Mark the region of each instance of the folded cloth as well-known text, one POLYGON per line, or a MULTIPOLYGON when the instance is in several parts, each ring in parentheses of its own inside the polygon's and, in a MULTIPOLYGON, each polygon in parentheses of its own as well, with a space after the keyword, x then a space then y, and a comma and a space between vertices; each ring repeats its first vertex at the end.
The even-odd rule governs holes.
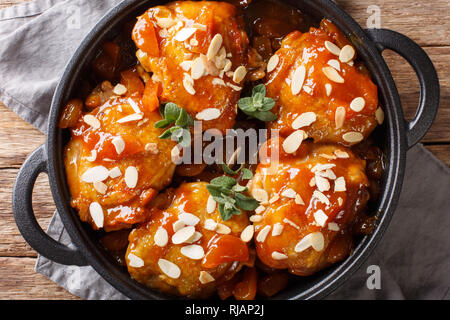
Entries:
MULTIPOLYGON (((447 211, 450 206, 450 170, 419 144, 409 151, 404 186, 396 212, 386 234, 367 261, 346 283, 327 298, 332 299, 450 299, 450 233, 450 216, 447 211)), ((119 1, 115 0, 91 1, 40 0, 0 10, 0 41, 3 45, 0 49, 0 100, 26 120, 45 132, 48 111, 53 92, 66 63, 77 45, 95 22, 119 1)), ((127 299, 89 267, 62 266, 39 255, 35 270, 45 275, 75 295, 88 299, 127 299)), ((72 246, 71 240, 56 212, 46 232, 57 241, 72 246)))

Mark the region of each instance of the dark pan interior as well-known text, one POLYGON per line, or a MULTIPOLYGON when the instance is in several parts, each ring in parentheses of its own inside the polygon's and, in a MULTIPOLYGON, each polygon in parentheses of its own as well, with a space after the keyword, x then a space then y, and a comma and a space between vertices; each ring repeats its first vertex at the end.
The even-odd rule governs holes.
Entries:
MULTIPOLYGON (((56 123, 63 106, 67 101, 80 93, 80 84, 82 79, 89 78, 90 63, 99 52, 103 43, 116 37, 122 30, 125 23, 133 20, 149 7, 166 2, 148 1, 125 1, 109 13, 110 21, 98 24, 84 41, 69 64, 55 95, 49 122, 49 137, 47 146, 49 154, 49 171, 54 164, 55 172, 50 174, 53 195, 58 209, 72 239, 93 266, 102 276, 130 298, 143 299, 173 299, 173 298, 147 288, 133 280, 129 275, 97 241, 98 236, 91 228, 80 221, 75 210, 70 207, 70 193, 67 185, 62 158, 63 148, 69 137, 68 132, 57 128, 56 123)), ((399 127, 401 112, 395 102, 395 97, 388 93, 386 81, 390 79, 390 74, 384 75, 382 68, 373 58, 375 53, 364 47, 367 40, 349 30, 357 23, 334 10, 334 4, 329 1, 300 1, 286 0, 289 4, 298 8, 305 14, 317 21, 324 17, 329 18, 351 39, 379 87, 379 97, 386 111, 386 120, 382 127, 378 128, 376 133, 379 143, 383 147, 386 163, 385 177, 382 186, 382 194, 377 205, 369 209, 375 213, 380 210, 379 224, 372 235, 361 237, 352 255, 342 262, 312 276, 306 277, 291 276, 288 287, 272 299, 297 299, 322 297, 340 285, 366 258, 383 232, 393 212, 392 205, 398 195, 399 184, 398 177, 402 175, 401 163, 404 157, 400 141, 401 137, 399 127)))

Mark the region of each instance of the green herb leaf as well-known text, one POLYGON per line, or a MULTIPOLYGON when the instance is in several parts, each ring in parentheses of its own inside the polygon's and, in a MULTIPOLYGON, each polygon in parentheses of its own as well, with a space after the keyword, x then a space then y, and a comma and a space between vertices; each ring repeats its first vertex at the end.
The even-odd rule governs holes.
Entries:
POLYGON ((248 169, 247 168, 243 168, 242 171, 242 180, 247 180, 252 178, 253 177, 253 173, 248 169))
POLYGON ((237 170, 232 170, 228 165, 224 164, 221 165, 221 166, 224 172, 231 175, 235 175, 239 173, 243 167, 243 163, 237 170))
POLYGON ((235 195, 236 205, 243 210, 248 211, 252 211, 256 209, 259 205, 259 202, 253 198, 246 196, 241 193, 238 193, 235 195))
POLYGON ((275 101, 271 98, 265 97, 266 93, 266 88, 264 84, 256 85, 252 90, 252 97, 247 97, 241 98, 238 102, 238 106, 243 112, 249 116, 265 122, 276 120, 277 116, 273 113, 269 111, 275 106, 275 101))
POLYGON ((173 126, 162 133, 159 137, 161 139, 166 139, 171 138, 179 143, 183 147, 189 147, 191 142, 191 135, 189 129, 189 127, 193 125, 194 121, 190 115, 182 108, 178 107, 176 104, 169 102, 162 106, 160 106, 159 110, 164 119, 157 122, 154 125, 155 128, 165 128, 172 124, 175 124, 173 126))

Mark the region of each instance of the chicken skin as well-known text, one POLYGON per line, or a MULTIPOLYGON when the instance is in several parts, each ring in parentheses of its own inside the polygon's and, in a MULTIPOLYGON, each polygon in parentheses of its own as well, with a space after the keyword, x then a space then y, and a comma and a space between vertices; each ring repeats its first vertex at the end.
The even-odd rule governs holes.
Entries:
POLYGON ((176 167, 171 158, 171 151, 175 144, 172 140, 162 140, 157 137, 162 133, 162 129, 154 128, 154 122, 161 120, 160 112, 147 110, 141 96, 135 92, 128 85, 128 93, 121 96, 113 95, 103 105, 81 116, 76 125, 71 130, 72 137, 65 149, 64 159, 67 179, 72 198, 72 206, 78 210, 81 220, 87 222, 95 229, 103 228, 107 231, 129 228, 134 224, 145 220, 149 213, 145 206, 158 192, 170 183, 176 167))
POLYGON ((329 22, 325 21, 319 29, 311 28, 308 33, 292 32, 283 39, 281 47, 269 61, 268 72, 266 78, 267 96, 272 97, 277 102, 273 110, 279 117, 268 125, 271 129, 280 129, 281 135, 286 137, 294 131, 301 128, 316 142, 338 143, 349 147, 367 138, 381 120, 383 112, 378 106, 377 87, 371 80, 369 75, 354 63, 355 51, 342 34, 329 22), (343 45, 341 49, 336 43, 343 45))
POLYGON ((133 39, 138 47, 137 56, 141 64, 146 71, 152 73, 152 79, 160 84, 159 98, 161 102, 172 102, 183 108, 196 120, 202 120, 203 130, 214 128, 224 131, 233 126, 237 110, 237 104, 246 74, 248 43, 248 39, 243 27, 243 19, 237 16, 237 9, 229 3, 208 1, 183 1, 150 8, 146 13, 139 17, 133 31, 133 39))
POLYGON ((154 206, 149 220, 142 224, 131 232, 129 236, 129 245, 125 256, 129 273, 137 281, 162 292, 195 298, 206 298, 215 292, 217 284, 230 278, 250 259, 247 244, 239 238, 242 231, 249 224, 246 212, 235 216, 226 221, 222 221, 216 205, 212 206, 205 182, 185 183, 175 190, 173 199, 168 208, 162 210, 154 206))
POLYGON ((281 150, 278 163, 264 161, 258 165, 254 178, 249 183, 250 193, 263 198, 262 206, 256 210, 258 219, 251 218, 255 226, 255 245, 259 259, 267 266, 278 269, 285 269, 294 274, 304 276, 310 275, 348 256, 352 247, 352 235, 350 229, 356 217, 368 200, 368 180, 365 174, 365 161, 358 159, 349 149, 332 145, 323 145, 304 142, 294 154, 285 154, 279 144, 284 138, 268 140, 270 150, 281 150))

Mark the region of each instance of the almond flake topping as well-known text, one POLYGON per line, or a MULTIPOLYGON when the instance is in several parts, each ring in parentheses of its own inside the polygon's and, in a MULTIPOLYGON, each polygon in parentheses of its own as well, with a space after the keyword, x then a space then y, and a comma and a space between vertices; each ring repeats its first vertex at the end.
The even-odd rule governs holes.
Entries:
POLYGON ((344 141, 351 143, 357 143, 363 140, 364 137, 363 136, 360 132, 356 132, 352 131, 353 132, 348 132, 343 135, 342 137, 344 141))
POLYGON ((284 218, 283 221, 284 223, 288 224, 297 229, 300 230, 300 227, 292 221, 286 218, 284 218))
POLYGON ((216 55, 219 51, 222 45, 223 39, 221 35, 222 34, 217 33, 213 38, 208 48, 207 55, 208 60, 212 60, 216 55))
POLYGON ((297 130, 292 133, 284 140, 282 145, 285 152, 289 154, 293 153, 298 150, 298 149, 302 143, 303 139, 307 136, 305 132, 302 130, 297 130))
POLYGON ((279 62, 279 56, 276 54, 274 54, 269 60, 267 64, 267 72, 269 73, 273 71, 277 66, 279 62))
POLYGON ((330 59, 332 60, 329 60, 327 64, 337 70, 340 71, 340 65, 339 61, 335 59, 330 59))
POLYGON ((158 261, 158 265, 163 273, 169 277, 175 279, 179 278, 181 271, 179 267, 175 264, 165 259, 159 259, 158 261))
POLYGON ((217 204, 213 197, 210 194, 207 201, 207 207, 206 205, 207 213, 212 214, 216 209, 217 204))
POLYGON ((251 216, 250 216, 249 220, 254 223, 258 223, 258 222, 262 221, 263 217, 260 215, 256 214, 251 216))
POLYGON ((274 260, 284 260, 288 258, 288 256, 282 253, 276 251, 272 252, 272 255, 271 255, 274 260))
POLYGON ((168 234, 165 228, 161 227, 159 227, 155 233, 154 237, 154 241, 156 245, 160 247, 164 247, 167 245, 168 241, 168 234))
POLYGON ((92 151, 91 149, 91 154, 88 158, 87 156, 87 161, 92 162, 96 160, 97 156, 97 150, 93 149, 92 151))
POLYGON ((131 253, 129 253, 127 257, 128 257, 129 262, 128 265, 135 268, 140 268, 144 266, 144 261, 139 257, 131 253))
POLYGON ((201 232, 195 231, 193 236, 186 241, 187 242, 185 243, 192 244, 196 242, 201 239, 203 235, 200 233, 201 232))
POLYGON ((281 194, 281 196, 288 198, 295 199, 296 195, 297 195, 296 191, 291 188, 287 188, 289 189, 285 189, 281 194))
POLYGON ((291 87, 291 91, 293 95, 297 95, 301 90, 305 79, 306 74, 306 70, 304 65, 300 65, 295 71, 292 77, 291 87))
POLYGON ((339 231, 340 229, 337 223, 333 222, 329 222, 331 223, 328 223, 328 230, 333 231, 339 231))
POLYGON ((237 86, 230 83, 227 83, 226 85, 233 89, 235 91, 241 91, 242 89, 242 87, 237 86))
POLYGON ((143 119, 143 114, 141 113, 135 113, 124 117, 118 120, 117 119, 117 123, 125 123, 129 122, 136 121, 143 119))
POLYGON ((185 256, 193 260, 199 260, 203 258, 205 254, 202 246, 193 244, 194 245, 188 245, 181 248, 180 252, 185 256))
POLYGON ((107 189, 107 185, 102 182, 98 181, 97 181, 93 183, 94 189, 100 193, 102 194, 106 194, 107 189))
POLYGON ((192 77, 188 74, 186 72, 184 75, 183 81, 183 85, 185 89, 189 94, 194 95, 196 92, 193 86, 194 84, 192 77))
POLYGON ((197 29, 195 28, 183 28, 175 35, 174 39, 178 41, 182 42, 188 39, 195 33, 197 29))
POLYGON ((212 80, 212 84, 215 85, 227 86, 226 85, 226 84, 222 79, 218 78, 213 78, 212 80))
POLYGON ((324 210, 319 210, 314 213, 314 217, 316 222, 319 226, 323 227, 328 219, 328 216, 322 211, 324 210))
POLYGON ((191 68, 191 78, 194 80, 200 79, 205 73, 205 67, 201 58, 199 57, 192 61, 191 68))
POLYGON ((336 45, 333 43, 329 41, 325 41, 325 46, 328 51, 337 56, 341 55, 340 54, 341 49, 336 45))
POLYGON ((119 83, 119 84, 116 85, 113 90, 113 93, 120 96, 126 94, 127 90, 127 89, 124 85, 119 83))
POLYGON ((207 219, 204 224, 204 229, 212 231, 215 231, 217 228, 218 223, 212 219, 207 219))
POLYGON ((324 246, 324 238, 322 233, 320 232, 315 232, 307 235, 302 239, 298 242, 295 248, 295 252, 302 252, 312 246, 315 251, 319 251, 323 250, 324 246))
POLYGON ((252 190, 251 193, 254 199, 261 203, 264 203, 268 201, 268 194, 264 189, 256 188, 252 190))
POLYGON ((296 130, 306 126, 308 126, 315 122, 317 118, 315 113, 313 112, 305 112, 300 115, 293 121, 292 126, 293 129, 296 130))
POLYGON ((193 226, 186 226, 177 231, 172 237, 172 243, 175 244, 180 244, 185 242, 191 238, 194 235, 195 231, 195 227, 193 226))
POLYGON ((190 70, 193 63, 193 62, 189 60, 185 60, 187 61, 184 61, 180 63, 180 67, 185 71, 186 71, 186 72, 190 70))
POLYGON ((247 71, 245 67, 243 66, 239 66, 234 72, 233 77, 233 81, 236 83, 240 83, 245 77, 247 73, 247 71))
POLYGON ((263 229, 260 230, 256 237, 256 241, 259 242, 264 242, 271 229, 271 227, 270 225, 266 225, 263 229))
POLYGON ((350 104, 350 109, 351 109, 356 112, 359 112, 363 110, 365 105, 365 101, 364 98, 360 97, 356 97, 358 98, 353 99, 351 103, 350 104))
POLYGON ((316 185, 319 191, 322 192, 330 190, 330 184, 328 180, 318 175, 315 176, 316 184, 316 185))
POLYGON ((266 210, 266 208, 262 205, 258 206, 255 210, 255 213, 258 214, 260 214, 266 210))
POLYGON ((269 204, 272 204, 279 200, 280 198, 278 194, 274 194, 269 200, 269 204))
POLYGON ((215 108, 207 108, 196 114, 196 118, 199 120, 209 121, 212 120, 219 118, 221 114, 221 112, 219 109, 215 108))
POLYGON ((344 79, 340 76, 337 70, 331 67, 323 67, 322 70, 326 77, 330 80, 337 83, 344 83, 344 79))
POLYGON ((344 177, 340 177, 335 180, 334 191, 337 192, 342 192, 346 191, 346 183, 344 177))
POLYGON ((107 179, 109 175, 109 171, 103 166, 98 166, 90 168, 89 169, 85 171, 81 178, 81 180, 87 183, 93 183, 99 181, 103 181, 107 179))
POLYGON ((346 63, 350 61, 354 58, 355 54, 355 52, 354 48, 350 45, 345 45, 341 50, 339 56, 339 60, 344 63, 346 63))
POLYGON ((84 116, 83 117, 83 121, 94 129, 99 129, 101 125, 100 121, 94 116, 92 115, 86 115, 84 116))
POLYGON ((194 226, 198 224, 200 221, 200 219, 196 216, 190 213, 184 212, 183 212, 178 215, 179 220, 183 221, 185 224, 186 225, 190 226, 194 226))
POLYGON ((176 233, 177 232, 186 226, 184 222, 180 220, 178 220, 174 222, 172 226, 173 227, 173 231, 176 233))
POLYGON ((223 224, 219 223, 218 222, 217 227, 215 231, 220 234, 229 234, 231 233, 231 229, 227 226, 223 224))
POLYGON ((111 142, 114 146, 117 153, 117 154, 121 154, 124 151, 125 147, 125 142, 122 137, 114 137, 111 142))
POLYGON ((138 105, 133 99, 129 98, 127 100, 128 103, 132 108, 135 113, 138 114, 142 113, 138 105))
POLYGON ((330 201, 329 201, 328 197, 327 197, 321 192, 317 190, 316 189, 313 193, 313 197, 317 199, 321 202, 327 205, 330 205, 330 201))
POLYGON ((115 167, 109 171, 109 177, 112 178, 116 178, 121 176, 122 174, 119 168, 117 167, 115 167))
POLYGON ((332 85, 328 83, 325 84, 326 94, 327 96, 331 96, 330 95, 332 91, 332 85))
POLYGON ((158 148, 157 143, 148 143, 145 145, 145 149, 146 151, 151 153, 152 154, 157 154, 159 153, 159 149, 158 148))
POLYGON ((253 238, 254 232, 254 226, 252 225, 248 225, 242 232, 240 236, 241 240, 245 242, 249 242, 253 238))
POLYGON ((381 125, 383 124, 384 120, 384 111, 379 107, 378 107, 375 113, 375 116, 378 124, 381 125))
POLYGON ((98 202, 92 202, 89 207, 90 214, 95 224, 98 228, 102 228, 104 224, 104 215, 103 210, 101 206, 98 202))
POLYGON ((160 17, 156 17, 156 21, 157 25, 161 28, 169 28, 173 26, 176 22, 175 20, 169 17, 164 17, 158 18, 160 17))
POLYGON ((344 124, 346 111, 344 107, 337 107, 335 113, 335 123, 336 129, 338 129, 342 128, 343 124, 344 124))
POLYGON ((130 188, 135 188, 137 184, 138 180, 138 172, 135 166, 130 166, 126 169, 124 177, 126 185, 130 188))
POLYGON ((318 164, 314 166, 311 170, 311 172, 316 173, 314 172, 324 171, 328 169, 334 168, 336 165, 332 163, 327 163, 323 164, 318 164))
POLYGON ((349 154, 346 152, 339 149, 338 149, 334 151, 334 154, 337 156, 335 157, 342 158, 349 158, 349 154))
POLYGON ((272 236, 277 236, 281 235, 284 228, 284 226, 280 223, 275 223, 272 230, 272 236))
POLYGON ((199 280, 201 284, 205 284, 216 281, 215 280, 214 277, 209 273, 206 271, 200 271, 199 280))
POLYGON ((299 205, 305 205, 304 201, 303 200, 299 194, 296 194, 295 199, 295 203, 299 205))

